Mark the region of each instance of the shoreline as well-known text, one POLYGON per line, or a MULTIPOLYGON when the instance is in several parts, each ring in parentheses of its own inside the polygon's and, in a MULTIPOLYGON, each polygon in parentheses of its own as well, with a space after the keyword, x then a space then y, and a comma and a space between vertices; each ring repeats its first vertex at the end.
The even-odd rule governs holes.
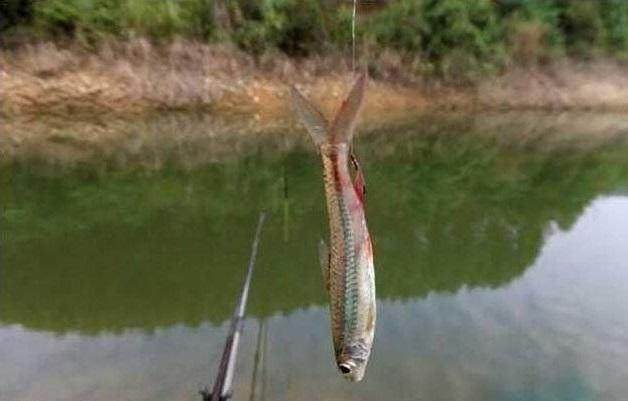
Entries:
MULTIPOLYGON (((335 56, 294 60, 278 54, 257 60, 230 46, 178 41, 158 48, 143 39, 106 46, 90 52, 76 48, 62 48, 52 43, 44 43, 11 51, 0 51, 0 114, 6 118, 23 115, 50 114, 72 118, 81 114, 110 114, 130 117, 156 111, 204 110, 217 114, 247 115, 262 122, 287 117, 290 109, 287 99, 288 85, 294 85, 320 105, 324 112, 330 113, 341 99, 350 83, 351 72, 343 58, 335 56)), ((432 79, 428 80, 412 74, 399 60, 371 75, 364 114, 373 119, 386 119, 409 114, 444 111, 459 111, 472 112, 528 110, 557 111, 596 110, 628 113, 628 71, 616 62, 605 60, 582 62, 565 60, 541 67, 513 68, 499 75, 487 77, 478 82, 456 85, 432 79)))
MULTIPOLYGON (((4 135, 0 135, 0 167, 25 166, 30 169, 43 169, 44 174, 62 173, 77 169, 83 173, 99 175, 106 172, 127 170, 156 171, 169 167, 187 170, 214 163, 229 163, 254 155, 278 156, 298 149, 311 153, 312 147, 302 126, 298 125, 294 118, 283 118, 264 121, 235 115, 227 116, 204 112, 181 111, 130 116, 97 115, 86 119, 79 115, 71 119, 66 116, 21 116, 3 120, 4 135)), ((586 112, 506 111, 478 112, 430 112, 385 119, 363 118, 359 126, 359 147, 367 143, 375 149, 380 147, 385 154, 390 141, 398 141, 409 133, 429 137, 437 135, 465 135, 500 146, 547 151, 571 150, 586 151, 626 143, 628 124, 625 113, 592 111, 586 112)))
MULTIPOLYGON (((140 166, 157 170, 180 152, 185 152, 184 163, 190 166, 232 158, 233 150, 257 146, 258 139, 280 134, 285 147, 303 140, 287 99, 289 85, 294 85, 330 116, 336 109, 352 83, 351 72, 341 57, 333 57, 295 61, 278 55, 274 58, 256 60, 232 47, 176 41, 166 47, 155 47, 148 42, 139 40, 87 52, 78 48, 61 48, 51 43, 24 47, 17 51, 0 51, 0 117, 5 135, 0 135, 0 165, 33 161, 68 166, 94 162, 109 166, 140 166)), ((378 69, 378 76, 371 76, 361 120, 362 130, 386 133, 397 124, 406 120, 441 115, 515 115, 531 126, 538 126, 535 115, 567 113, 576 124, 562 120, 558 122, 559 131, 577 131, 597 121, 609 131, 626 130, 624 114, 628 112, 628 73, 617 62, 603 61, 580 63, 564 61, 543 67, 515 68, 499 76, 491 76, 473 84, 455 86, 435 81, 427 82, 396 65, 378 69)), ((489 117, 484 124, 491 124, 501 119, 489 117)))

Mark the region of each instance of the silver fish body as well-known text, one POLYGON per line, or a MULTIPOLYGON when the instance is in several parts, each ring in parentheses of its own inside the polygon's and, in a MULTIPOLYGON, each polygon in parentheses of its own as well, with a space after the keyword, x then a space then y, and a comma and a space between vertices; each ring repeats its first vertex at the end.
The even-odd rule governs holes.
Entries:
POLYGON ((376 316, 374 268, 372 247, 369 233, 367 228, 362 199, 351 181, 348 169, 348 148, 346 144, 325 146, 321 148, 324 170, 325 191, 330 232, 330 249, 328 263, 328 284, 330 299, 330 310, 333 341, 337 365, 345 377, 353 381, 362 380, 369 357, 373 341, 376 316))
POLYGON ((340 109, 330 127, 320 113, 297 92, 293 89, 293 100, 296 109, 318 148, 322 159, 325 193, 330 234, 328 251, 322 246, 320 253, 324 280, 330 296, 331 329, 336 362, 344 377, 352 381, 362 381, 370 355, 374 337, 376 317, 376 303, 374 269, 372 245, 365 217, 363 180, 361 170, 357 170, 355 180, 352 179, 349 167, 350 144, 356 119, 367 80, 362 75, 340 109))

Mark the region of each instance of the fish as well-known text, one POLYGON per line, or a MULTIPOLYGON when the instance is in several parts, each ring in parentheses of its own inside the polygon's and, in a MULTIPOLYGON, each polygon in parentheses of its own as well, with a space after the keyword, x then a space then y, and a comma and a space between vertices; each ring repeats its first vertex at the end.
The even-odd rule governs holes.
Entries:
POLYGON ((324 281, 329 297, 332 339, 336 364, 343 377, 355 383, 363 379, 371 352, 374 337, 376 318, 376 304, 375 279, 372 243, 366 220, 364 205, 366 189, 363 174, 356 157, 351 151, 351 144, 367 84, 366 74, 362 73, 358 77, 348 95, 339 108, 333 120, 328 122, 320 111, 295 88, 290 89, 293 108, 315 144, 322 161, 324 188, 329 228, 329 248, 322 239, 318 251, 324 281), (352 179, 351 166, 355 172, 352 179))

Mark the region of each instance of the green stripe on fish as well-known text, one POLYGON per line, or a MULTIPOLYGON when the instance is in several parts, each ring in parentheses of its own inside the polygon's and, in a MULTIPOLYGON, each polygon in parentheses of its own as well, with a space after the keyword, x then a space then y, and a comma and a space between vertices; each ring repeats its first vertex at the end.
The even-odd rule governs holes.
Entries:
POLYGON ((357 290, 357 277, 355 255, 355 248, 350 218, 345 202, 340 197, 339 205, 342 224, 344 243, 343 258, 344 256, 344 308, 343 312, 344 320, 344 324, 343 339, 352 339, 356 328, 357 320, 356 316, 357 312, 358 295, 357 290))

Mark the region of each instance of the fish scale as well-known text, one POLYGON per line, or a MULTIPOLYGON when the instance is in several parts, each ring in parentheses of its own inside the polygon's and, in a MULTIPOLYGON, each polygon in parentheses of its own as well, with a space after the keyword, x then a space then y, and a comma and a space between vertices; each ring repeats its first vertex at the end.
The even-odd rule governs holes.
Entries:
POLYGON ((355 248, 352 230, 350 224, 350 220, 345 204, 341 201, 341 214, 343 217, 343 231, 345 248, 344 290, 344 329, 343 338, 353 338, 354 330, 356 329, 357 321, 356 317, 357 311, 357 275, 355 261, 355 248))
MULTIPOLYGON (((325 177, 327 197, 331 200, 328 204, 328 212, 330 217, 332 256, 330 269, 335 279, 337 284, 333 286, 334 291, 341 287, 336 298, 337 302, 332 302, 332 314, 339 339, 344 340, 353 338, 357 325, 357 308, 358 304, 357 281, 357 275, 355 259, 355 246, 353 238, 353 231, 351 225, 351 219, 345 203, 342 198, 342 194, 337 190, 338 184, 332 179, 328 179, 334 174, 326 173, 325 177)), ((323 162, 325 172, 332 172, 336 168, 333 157, 323 162)))
POLYGON ((330 249, 323 244, 319 251, 324 277, 329 293, 332 336, 337 366, 344 376, 351 381, 359 381, 363 378, 373 343, 376 313, 373 257, 370 237, 366 224, 363 202, 364 194, 364 181, 356 159, 352 156, 356 173, 355 182, 351 177, 348 164, 350 144, 366 84, 366 76, 361 75, 330 125, 320 112, 295 89, 291 91, 293 104, 297 113, 311 136, 321 155, 330 234, 330 249))

